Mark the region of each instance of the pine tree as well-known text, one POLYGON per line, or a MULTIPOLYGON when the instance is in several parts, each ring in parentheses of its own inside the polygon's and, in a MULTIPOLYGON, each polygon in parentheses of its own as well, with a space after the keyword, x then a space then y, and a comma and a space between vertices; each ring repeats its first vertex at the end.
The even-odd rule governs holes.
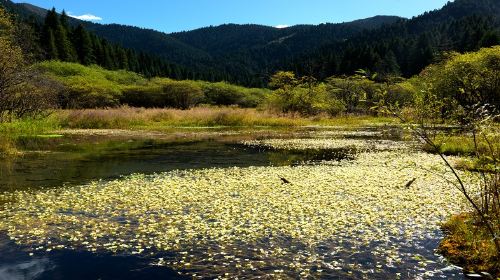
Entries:
POLYGON ((68 17, 64 9, 60 17, 60 22, 62 26, 66 31, 68 33, 72 32, 71 31, 71 29, 69 23, 68 17))
POLYGON ((68 61, 72 62, 75 61, 75 57, 73 47, 68 38, 68 35, 66 31, 62 25, 59 25, 55 31, 54 36, 55 34, 56 43, 59 59, 63 61, 68 61))
POLYGON ((81 64, 88 65, 96 63, 92 41, 89 34, 81 24, 73 31, 73 43, 75 47, 78 58, 78 60, 81 64))
POLYGON ((110 69, 114 69, 115 68, 113 60, 112 48, 110 46, 104 39, 102 42, 103 58, 103 60, 101 64, 104 68, 110 69))
POLYGON ((117 47, 117 51, 116 51, 118 58, 118 66, 120 69, 129 70, 129 66, 128 61, 127 52, 122 48, 117 47))
POLYGON ((92 47, 95 59, 96 64, 103 66, 104 64, 105 59, 104 58, 104 53, 102 45, 101 39, 96 36, 93 34, 91 34, 90 37, 92 43, 92 47))
POLYGON ((59 20, 54 7, 49 12, 48 10, 42 29, 42 33, 40 41, 43 49, 44 49, 47 59, 58 59, 58 53, 55 41, 56 41, 55 36, 55 30, 59 24, 59 20))
POLYGON ((384 74, 390 74, 399 75, 400 73, 400 67, 394 54, 390 49, 385 55, 383 59, 379 60, 375 65, 375 66, 374 70, 379 73, 384 74))
POLYGON ((55 60, 59 58, 58 52, 53 31, 50 28, 48 31, 46 41, 47 39, 45 47, 46 53, 48 59, 53 59, 55 60))
POLYGON ((53 30, 54 30, 60 25, 59 18, 55 9, 56 8, 52 8, 49 12, 48 10, 44 23, 44 28, 49 28, 53 30))
POLYGON ((76 55, 73 46, 70 41, 68 37, 68 31, 69 27, 67 19, 67 15, 63 12, 63 16, 59 17, 54 7, 47 13, 42 30, 41 43, 46 52, 47 58, 52 59, 59 59, 65 61, 76 61, 76 55))
POLYGON ((130 49, 127 50, 127 54, 128 60, 129 70, 136 72, 140 72, 139 69, 139 67, 138 56, 136 52, 130 49))

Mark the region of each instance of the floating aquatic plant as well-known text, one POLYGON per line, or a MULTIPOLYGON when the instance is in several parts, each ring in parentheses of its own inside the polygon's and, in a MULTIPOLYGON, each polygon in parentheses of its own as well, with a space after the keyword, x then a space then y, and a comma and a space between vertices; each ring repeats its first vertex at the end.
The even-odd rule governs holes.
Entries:
POLYGON ((282 150, 300 150, 319 149, 323 150, 344 149, 354 149, 357 151, 378 151, 397 150, 408 149, 409 145, 405 142, 401 142, 388 140, 364 140, 335 138, 329 139, 307 138, 301 139, 272 139, 258 140, 242 141, 241 143, 248 146, 260 148, 282 150))
MULTIPOLYGON (((375 153, 363 153, 354 161, 309 166, 233 168, 177 171, 154 175, 134 175, 123 179, 107 182, 95 182, 89 185, 31 192, 19 191, 0 195, 0 201, 5 201, 0 217, 0 230, 6 231, 12 240, 35 251, 50 251, 64 248, 146 255, 154 257, 153 264, 173 267, 193 276, 234 278, 263 276, 279 278, 318 277, 333 273, 349 275, 354 272, 373 273, 409 262, 425 267, 427 261, 408 254, 408 249, 436 236, 440 222, 450 215, 461 211, 461 196, 441 178, 445 168, 438 157, 422 153, 384 151, 375 153), (377 261, 365 263, 352 263, 349 256, 361 253, 372 256, 377 261), (412 184, 407 184, 412 178, 416 178, 412 184)), ((352 142, 337 141, 332 143, 305 140, 282 142, 274 140, 268 145, 297 148, 311 143, 338 147, 352 142)))

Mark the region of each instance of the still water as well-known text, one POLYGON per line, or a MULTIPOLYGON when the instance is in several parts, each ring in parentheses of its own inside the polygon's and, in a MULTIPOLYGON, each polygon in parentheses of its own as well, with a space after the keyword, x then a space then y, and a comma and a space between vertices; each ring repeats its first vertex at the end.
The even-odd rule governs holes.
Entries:
MULTIPOLYGON (((238 137, 211 137, 207 139, 188 139, 165 140, 142 137, 74 136, 65 136, 60 138, 20 139, 26 151, 24 155, 13 159, 0 161, 0 191, 10 191, 80 185, 96 180, 110 180, 137 173, 150 174, 182 169, 199 169, 215 167, 281 166, 288 165, 313 164, 317 161, 353 160, 354 156, 347 150, 339 149, 324 151, 280 151, 247 147, 240 144, 238 137)), ((103 252, 93 253, 82 251, 60 250, 31 254, 29 249, 15 244, 4 233, 0 233, 0 280, 35 279, 189 279, 182 272, 166 267, 152 266, 149 256, 115 255, 103 252)), ((429 261, 423 279, 463 279, 460 270, 449 265, 434 252, 439 242, 439 238, 429 237, 425 242, 418 244, 408 244, 408 254, 417 253, 429 261)), ((366 266, 377 263, 367 254, 359 252, 331 256, 331 261, 339 260, 356 263, 366 266)), ((402 279, 409 279, 405 273, 406 267, 417 265, 422 260, 414 260, 414 264, 391 268, 385 273, 379 273, 369 279, 386 279, 396 275, 402 279)), ((324 277, 330 279, 368 279, 362 274, 347 274, 344 270, 324 277)), ((385 138, 371 129, 363 133, 345 134, 345 138, 385 138)), ((333 244, 326 244, 316 250, 326 250, 333 244)), ((257 134, 253 138, 263 137, 257 134)))

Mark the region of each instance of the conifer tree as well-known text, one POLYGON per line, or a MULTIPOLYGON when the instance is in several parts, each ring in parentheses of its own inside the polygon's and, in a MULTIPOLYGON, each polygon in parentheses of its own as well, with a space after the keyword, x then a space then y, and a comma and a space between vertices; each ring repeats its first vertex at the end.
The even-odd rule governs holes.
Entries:
POLYGON ((65 11, 66 10, 63 10, 60 17, 60 22, 62 26, 66 31, 68 33, 72 32, 71 31, 71 29, 69 23, 68 17, 65 11))
POLYGON ((46 54, 48 59, 57 59, 59 58, 58 51, 55 40, 55 37, 52 29, 48 29, 47 34, 45 45, 46 54))
POLYGON ((116 51, 118 58, 118 66, 120 69, 129 70, 129 67, 127 53, 123 48, 117 48, 117 51, 116 51))
POLYGON ((75 61, 75 57, 73 47, 70 41, 69 40, 67 32, 61 24, 59 24, 56 29, 54 35, 55 35, 57 51, 58 51, 58 58, 63 61, 68 61, 72 62, 75 61))
POLYGON ((42 28, 41 41, 42 48, 44 49, 47 59, 58 59, 58 53, 55 41, 55 30, 59 24, 59 20, 56 12, 54 7, 49 11, 48 11, 42 28))
POLYGON ((92 41, 89 34, 81 24, 73 31, 73 43, 75 47, 78 58, 78 60, 81 64, 88 65, 92 64, 96 62, 94 54, 94 50, 93 46, 92 41))

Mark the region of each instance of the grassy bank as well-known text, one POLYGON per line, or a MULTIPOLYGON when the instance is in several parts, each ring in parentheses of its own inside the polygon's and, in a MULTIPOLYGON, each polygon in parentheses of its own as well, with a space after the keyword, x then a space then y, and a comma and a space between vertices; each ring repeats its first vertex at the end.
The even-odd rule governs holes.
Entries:
POLYGON ((442 226, 446 235, 445 239, 440 243, 439 252, 441 253, 452 262, 463 267, 465 271, 472 272, 487 272, 496 277, 500 277, 500 261, 495 246, 487 232, 485 232, 483 227, 478 226, 477 221, 470 214, 463 214, 454 216, 442 226))
MULTIPOLYGON (((439 152, 447 155, 470 156, 474 156, 476 149, 473 137, 470 135, 446 135, 442 134, 435 137, 434 142, 439 147, 439 152)), ((491 143, 486 142, 483 138, 477 136, 477 150, 480 154, 484 153, 490 149, 490 145, 495 149, 500 150, 500 135, 491 136, 491 143)), ((425 145, 424 149, 429 152, 435 152, 435 148, 434 148, 429 145, 425 145)))
POLYGON ((57 119, 53 117, 46 117, 48 118, 34 120, 32 119, 17 120, 12 122, 6 123, 0 123, 0 158, 6 156, 10 156, 15 155, 20 153, 16 146, 16 141, 21 137, 39 136, 46 135, 51 132, 59 128, 59 125, 57 119))
POLYGON ((293 127, 313 125, 334 126, 360 126, 396 123, 395 119, 366 116, 352 116, 331 118, 321 116, 309 118, 289 114, 285 115, 254 109, 246 109, 226 107, 199 107, 188 110, 166 109, 147 109, 123 107, 114 109, 70 110, 59 111, 54 116, 61 128, 76 129, 125 129, 162 130, 167 128, 184 127, 254 127, 258 126, 281 127, 293 127))
POLYGON ((306 117, 290 114, 279 114, 268 111, 230 107, 198 107, 187 110, 169 109, 150 109, 126 107, 109 109, 61 110, 53 112, 50 116, 43 119, 35 120, 26 119, 7 123, 0 123, 0 156, 10 156, 20 153, 15 144, 20 137, 38 136, 42 135, 46 137, 56 130, 73 129, 112 129, 162 131, 170 131, 177 128, 243 127, 247 128, 258 127, 270 127, 281 128, 307 126, 337 126, 356 127, 372 125, 397 124, 397 120, 390 118, 367 116, 345 116, 332 118, 327 116, 306 117))

